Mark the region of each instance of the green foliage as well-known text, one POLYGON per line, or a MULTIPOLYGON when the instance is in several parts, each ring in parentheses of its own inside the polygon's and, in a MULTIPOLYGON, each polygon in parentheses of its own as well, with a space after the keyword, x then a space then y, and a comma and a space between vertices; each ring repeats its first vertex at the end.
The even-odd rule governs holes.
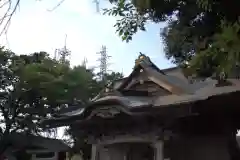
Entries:
POLYGON ((8 135, 13 132, 24 132, 33 134, 37 134, 43 131, 45 129, 40 127, 39 122, 44 118, 52 117, 59 113, 63 110, 75 106, 83 107, 88 103, 90 99, 97 95, 102 88, 100 86, 100 82, 96 80, 96 76, 93 71, 88 69, 84 66, 78 66, 71 68, 67 64, 59 62, 49 57, 47 53, 43 52, 35 53, 28 55, 23 55, 17 56, 12 52, 3 48, 0 48, 0 79, 1 83, 0 90, 0 113, 2 118, 0 121, 1 125, 0 130, 0 155, 6 148, 8 135))
POLYGON ((106 76, 106 80, 107 78, 108 83, 110 83, 116 80, 123 78, 123 74, 118 72, 110 72, 112 73, 108 73, 106 76))
POLYGON ((210 1, 208 0, 197 0, 196 2, 199 7, 204 9, 205 10, 210 12, 212 9, 212 5, 210 1))
POLYGON ((147 17, 138 13, 136 9, 133 4, 126 2, 128 1, 122 0, 118 0, 120 1, 115 1, 115 5, 113 8, 109 9, 104 9, 104 14, 113 15, 111 16, 116 16, 118 15, 122 17, 122 18, 117 20, 116 24, 113 26, 117 28, 116 31, 123 41, 130 42, 128 41, 132 40, 132 36, 139 30, 145 31, 145 24, 147 20, 147 17))
MULTIPOLYGON (((240 25, 237 23, 230 24, 225 21, 222 21, 222 26, 221 24, 222 32, 218 33, 213 36, 213 41, 212 45, 205 50, 201 51, 190 61, 190 65, 194 72, 201 73, 197 70, 203 69, 207 71, 212 73, 216 73, 218 76, 221 72, 226 74, 230 73, 239 65, 240 59, 240 49, 239 45, 240 41, 239 33, 240 29, 240 25)), ((204 75, 203 73, 202 76, 204 75)))
POLYGON ((78 66, 71 68, 67 65, 57 62, 47 56, 38 63, 32 63, 26 64, 17 71, 20 80, 17 86, 26 92, 21 94, 21 98, 24 104, 30 106, 26 108, 28 113, 30 113, 41 118, 53 116, 59 111, 69 106, 78 106, 80 107, 84 105, 99 92, 99 88, 96 88, 97 82, 94 78, 94 74, 93 71, 87 69, 83 66, 78 66), (43 115, 38 115, 41 113, 43 115))
POLYGON ((161 30, 161 34, 164 44, 164 49, 166 57, 178 65, 183 66, 188 66, 187 68, 192 70, 188 73, 194 73, 203 76, 208 76, 214 73, 218 74, 222 72, 228 73, 238 62, 238 56, 239 50, 237 45, 239 42, 238 20, 240 15, 238 7, 240 5, 240 1, 236 0, 231 1, 201 0, 194 1, 190 0, 172 0, 168 1, 162 0, 134 0, 130 1, 116 0, 112 2, 115 6, 111 9, 107 9, 108 13, 116 13, 111 15, 120 17, 115 26, 119 34, 124 41, 127 36, 127 42, 132 39, 132 37, 141 27, 137 25, 130 25, 133 24, 138 24, 139 17, 143 17, 144 21, 142 21, 141 26, 144 27, 149 20, 156 23, 161 22, 167 22, 168 26, 161 30), (124 5, 122 5, 122 1, 124 1, 124 5))

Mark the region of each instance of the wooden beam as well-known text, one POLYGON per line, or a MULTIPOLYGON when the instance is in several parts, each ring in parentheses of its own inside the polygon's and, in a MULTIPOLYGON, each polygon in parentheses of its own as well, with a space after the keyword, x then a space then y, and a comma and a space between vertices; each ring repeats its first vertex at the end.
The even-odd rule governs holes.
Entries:
POLYGON ((159 141, 156 141, 155 145, 154 145, 156 150, 155 155, 156 160, 164 160, 164 142, 161 140, 157 140, 159 141))
POLYGON ((187 83, 183 82, 180 80, 173 83, 171 79, 167 75, 163 75, 160 73, 148 67, 149 68, 145 68, 146 71, 149 79, 156 83, 160 86, 175 94, 189 94, 193 93, 190 88, 189 88, 187 83))
POLYGON ((183 90, 180 89, 174 86, 164 83, 159 79, 153 76, 149 76, 148 78, 159 85, 160 86, 172 93, 175 94, 183 94, 184 93, 183 90))
POLYGON ((91 156, 91 160, 99 160, 97 159, 97 155, 98 149, 97 151, 97 146, 98 145, 94 144, 92 146, 91 156))

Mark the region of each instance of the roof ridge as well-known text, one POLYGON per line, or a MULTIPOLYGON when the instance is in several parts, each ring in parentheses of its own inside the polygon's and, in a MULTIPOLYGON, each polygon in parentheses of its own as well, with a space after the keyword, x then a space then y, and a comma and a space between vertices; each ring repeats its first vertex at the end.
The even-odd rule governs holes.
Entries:
POLYGON ((166 75, 163 71, 158 68, 151 60, 149 57, 144 54, 143 55, 140 51, 140 54, 136 60, 135 61, 135 65, 133 69, 133 70, 129 76, 125 78, 121 85, 120 84, 118 88, 115 89, 118 90, 123 88, 127 85, 125 84, 128 84, 129 80, 131 80, 132 76, 133 78, 139 68, 144 68, 142 69, 151 68, 155 70, 159 73, 165 75, 166 75))
POLYGON ((163 74, 165 74, 162 70, 157 67, 158 66, 154 64, 149 57, 150 56, 147 56, 144 54, 140 52, 140 54, 136 60, 135 59, 135 64, 134 69, 139 65, 143 67, 142 65, 146 64, 145 65, 153 68, 159 72, 163 74))

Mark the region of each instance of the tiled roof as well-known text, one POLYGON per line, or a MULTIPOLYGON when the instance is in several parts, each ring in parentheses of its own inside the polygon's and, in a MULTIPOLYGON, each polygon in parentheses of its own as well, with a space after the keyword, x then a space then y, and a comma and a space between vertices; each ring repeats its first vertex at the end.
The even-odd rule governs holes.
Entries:
POLYGON ((123 79, 123 81, 118 87, 113 89, 117 92, 112 92, 112 94, 104 94, 104 92, 100 93, 88 106, 83 109, 79 109, 75 111, 64 114, 64 118, 53 119, 44 121, 45 124, 49 123, 62 122, 72 119, 77 120, 75 119, 81 120, 86 119, 95 109, 100 108, 106 106, 112 106, 117 107, 125 113, 130 115, 135 114, 137 109, 145 107, 154 108, 169 107, 167 106, 178 105, 208 99, 209 97, 216 96, 223 94, 226 94, 234 92, 240 92, 240 81, 235 79, 228 79, 233 84, 230 86, 216 87, 217 81, 213 80, 207 80, 191 84, 176 77, 167 75, 163 73, 147 58, 143 62, 138 62, 133 71, 127 78, 123 79), (125 96, 123 93, 128 90, 126 86, 132 85, 132 80, 138 76, 140 70, 143 70, 148 79, 152 81, 156 84, 165 89, 171 92, 171 94, 165 95, 157 95, 152 97, 146 96, 136 96, 138 95, 125 96))

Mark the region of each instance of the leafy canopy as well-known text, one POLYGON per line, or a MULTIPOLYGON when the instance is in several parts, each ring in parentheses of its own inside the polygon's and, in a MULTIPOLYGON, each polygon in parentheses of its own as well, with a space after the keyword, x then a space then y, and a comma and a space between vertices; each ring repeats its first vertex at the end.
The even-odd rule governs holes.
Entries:
MULTIPOLYGON (((103 82, 96 77, 100 74, 98 72, 96 75, 92 69, 87 69, 85 65, 76 66, 71 68, 67 62, 60 60, 51 59, 46 52, 38 52, 27 55, 17 55, 9 50, 7 50, 2 47, 0 50, 0 107, 0 154, 9 146, 8 142, 9 134, 17 132, 38 135, 46 130, 40 126, 40 120, 53 117, 63 112, 73 110, 81 107, 85 107, 89 101, 97 95, 103 88, 106 84, 123 77, 123 75, 117 72, 107 73, 103 82)), ((84 139, 80 139, 74 135, 69 131, 73 139, 75 144, 84 144, 84 139)), ((52 130, 48 130, 48 132, 52 132, 52 130)))
POLYGON ((96 80, 95 75, 92 70, 90 70, 83 66, 78 66, 71 68, 67 65, 50 58, 47 53, 43 52, 34 53, 29 55, 21 55, 19 56, 10 51, 0 47, 0 79, 1 83, 0 94, 0 118, 1 116, 0 124, 0 154, 5 150, 8 145, 8 139, 10 134, 16 132, 31 134, 40 134, 45 130, 39 124, 40 120, 56 116, 57 114, 76 107, 80 107, 84 105, 100 91, 99 82, 96 80))
POLYGON ((240 1, 236 0, 229 1, 207 0, 144 0, 110 0, 110 2, 114 4, 114 7, 109 9, 105 9, 105 14, 107 14, 120 17, 115 26, 117 31, 124 41, 132 40, 133 35, 140 30, 146 31, 145 26, 148 21, 157 23, 162 22, 166 22, 167 26, 161 30, 161 34, 165 47, 165 53, 166 57, 178 65, 188 68, 190 74, 207 77, 216 72, 218 76, 221 72, 228 73, 234 69, 235 69, 239 62, 239 49, 237 45, 239 41, 239 17, 240 13, 238 7, 240 5, 240 1))

